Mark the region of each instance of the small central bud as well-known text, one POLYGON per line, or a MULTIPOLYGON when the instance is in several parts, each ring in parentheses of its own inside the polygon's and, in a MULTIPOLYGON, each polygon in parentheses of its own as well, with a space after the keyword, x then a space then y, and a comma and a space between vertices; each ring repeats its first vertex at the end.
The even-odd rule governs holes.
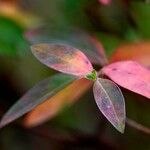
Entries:
POLYGON ((94 82, 97 78, 97 74, 96 70, 93 70, 91 73, 85 76, 88 80, 93 80, 94 82))

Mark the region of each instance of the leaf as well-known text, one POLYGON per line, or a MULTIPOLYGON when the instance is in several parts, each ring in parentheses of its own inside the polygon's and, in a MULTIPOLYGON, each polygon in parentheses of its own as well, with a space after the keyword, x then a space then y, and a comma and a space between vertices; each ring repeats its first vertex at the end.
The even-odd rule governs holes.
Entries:
POLYGON ((102 69, 102 72, 119 85, 129 90, 144 96, 148 98, 150 98, 150 70, 149 70, 145 68, 141 65, 134 61, 122 61, 118 62, 111 64, 107 66, 102 69))
POLYGON ((121 91, 117 85, 113 82, 107 79, 98 78, 95 82, 93 88, 94 95, 95 99, 96 102, 98 107, 103 114, 117 130, 122 133, 124 132, 125 124, 125 105, 124 98, 121 91))
POLYGON ((37 106, 49 98, 53 96, 58 92, 64 88, 66 86, 72 82, 76 79, 75 77, 68 75, 58 74, 44 80, 40 82, 36 85, 30 90, 17 102, 11 107, 9 111, 5 114, 0 123, 0 127, 2 127, 16 119, 20 117, 26 113, 30 111, 37 106))
POLYGON ((142 37, 145 39, 147 38, 148 40, 150 37, 150 29, 149 31, 150 23, 150 10, 149 12, 150 8, 150 5, 146 3, 144 3, 141 1, 138 2, 134 1, 130 6, 132 11, 135 12, 133 17, 134 17, 135 22, 138 28, 138 32, 141 36, 142 37))
POLYGON ((51 68, 52 68, 61 72, 78 76, 85 76, 93 71, 93 68, 90 62, 86 56, 80 51, 77 49, 67 45, 55 44, 35 44, 37 45, 33 45, 31 49, 36 58, 44 64, 51 68))
POLYGON ((105 5, 109 5, 111 2, 111 0, 98 0, 101 4, 105 5))
POLYGON ((62 90, 54 96, 48 99, 43 103, 34 109, 25 117, 24 124, 27 127, 33 127, 41 124, 57 115, 63 108, 67 105, 67 106, 73 104, 84 92, 88 90, 91 85, 92 81, 87 80, 83 78, 83 79, 78 80, 74 82, 70 85, 66 87, 66 88, 62 90))
POLYGON ((1 3, 0 4, 0 16, 3 16, 10 19, 11 20, 15 21, 18 24, 26 28, 28 27, 30 28, 36 25, 40 22, 39 18, 38 18, 35 16, 34 16, 28 12, 23 10, 24 9, 19 9, 21 8, 17 5, 19 4, 14 4, 14 1, 13 4, 10 2, 3 2, 1 3))
POLYGON ((15 57, 13 56, 18 56, 19 54, 23 54, 25 51, 27 47, 27 44, 25 40, 22 35, 23 31, 23 29, 20 25, 9 19, 4 17, 0 16, 0 55, 8 56, 15 57))
POLYGON ((91 74, 86 75, 86 77, 88 80, 92 80, 95 81, 97 77, 97 73, 96 70, 93 70, 91 74))
POLYGON ((150 42, 138 42, 134 43, 128 43, 120 45, 115 51, 111 57, 111 62, 114 62, 124 60, 133 60, 138 62, 142 64, 147 67, 150 67, 150 42))
POLYGON ((51 25, 47 25, 46 27, 42 27, 28 30, 25 34, 25 36, 27 39, 31 44, 46 43, 51 43, 66 44, 71 45, 76 48, 81 50, 89 59, 93 64, 95 64, 103 66, 107 63, 107 58, 106 58, 104 49, 101 42, 93 35, 88 34, 88 33, 81 30, 81 29, 65 27, 66 28, 56 26, 52 27, 51 25))

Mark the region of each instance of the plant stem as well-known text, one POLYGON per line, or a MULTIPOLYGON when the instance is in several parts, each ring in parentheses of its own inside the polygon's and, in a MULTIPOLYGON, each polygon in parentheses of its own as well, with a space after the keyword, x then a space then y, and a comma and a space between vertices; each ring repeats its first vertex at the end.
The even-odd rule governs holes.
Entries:
POLYGON ((126 117, 126 121, 127 125, 140 131, 146 134, 150 135, 150 128, 146 127, 145 126, 140 124, 141 123, 138 123, 135 121, 131 119, 127 118, 126 117))

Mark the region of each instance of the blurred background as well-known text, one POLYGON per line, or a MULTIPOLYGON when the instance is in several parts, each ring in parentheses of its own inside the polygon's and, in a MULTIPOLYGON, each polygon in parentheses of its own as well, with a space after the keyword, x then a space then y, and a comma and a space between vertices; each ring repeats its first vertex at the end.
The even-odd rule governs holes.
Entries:
MULTIPOLYGON (((150 0, 86 0, 21 0, 0 0, 0 116, 2 117, 5 112, 28 90, 41 80, 56 73, 56 72, 41 64, 31 53, 30 46, 35 43, 49 42, 66 43, 74 46, 80 49, 84 49, 85 53, 92 55, 95 49, 103 49, 110 63, 115 61, 132 59, 137 61, 150 69, 150 0)), ((97 150, 101 149, 120 150, 150 150, 150 134, 139 130, 127 124, 126 129, 124 134, 119 134, 101 114, 97 107, 92 94, 92 89, 82 81, 86 85, 77 96, 73 96, 72 90, 79 90, 79 83, 71 88, 71 90, 63 90, 61 96, 54 98, 57 101, 49 102, 45 102, 26 115, 18 119, 0 130, 0 150, 74 150, 97 150), (70 92, 72 95, 64 98, 65 92, 70 92)), ((128 117, 145 126, 150 127, 150 100, 122 88, 123 94, 125 96, 127 113, 128 117)), ((106 60, 103 57, 99 58, 99 63, 93 62, 96 68, 100 68, 104 65, 106 60)))

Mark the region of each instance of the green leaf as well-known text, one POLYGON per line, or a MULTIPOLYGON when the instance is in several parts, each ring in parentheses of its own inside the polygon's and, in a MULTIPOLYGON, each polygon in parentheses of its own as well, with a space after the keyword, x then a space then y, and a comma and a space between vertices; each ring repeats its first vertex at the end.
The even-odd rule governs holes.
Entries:
POLYGON ((93 88, 94 95, 96 103, 98 107, 102 113, 108 120, 118 131, 122 133, 124 132, 125 124, 125 105, 124 98, 121 91, 117 85, 113 82, 111 80, 99 78, 95 81, 93 88))
POLYGON ((23 31, 24 31, 22 27, 21 26, 17 24, 13 21, 7 18, 3 17, 0 16, 0 54, 3 55, 11 56, 15 56, 21 53, 24 53, 25 49, 26 51, 27 45, 27 44, 24 38, 23 37, 23 31))
POLYGON ((138 31, 143 37, 148 39, 149 41, 150 35, 150 29, 149 31, 150 23, 150 5, 146 3, 142 2, 134 2, 134 0, 131 4, 131 9, 134 13, 134 19, 137 25, 138 29, 138 31))
POLYGON ((10 110, 5 114, 0 123, 0 127, 2 127, 16 119, 20 117, 26 113, 30 111, 34 108, 48 99, 53 96, 58 92, 68 85, 69 84, 73 82, 73 81, 78 78, 68 75, 58 74, 44 80, 40 82, 36 85, 30 90, 10 108, 10 110))
POLYGON ((91 73, 87 75, 86 74, 86 78, 89 80, 91 80, 95 81, 97 77, 97 73, 96 70, 93 70, 92 73, 91 73))

